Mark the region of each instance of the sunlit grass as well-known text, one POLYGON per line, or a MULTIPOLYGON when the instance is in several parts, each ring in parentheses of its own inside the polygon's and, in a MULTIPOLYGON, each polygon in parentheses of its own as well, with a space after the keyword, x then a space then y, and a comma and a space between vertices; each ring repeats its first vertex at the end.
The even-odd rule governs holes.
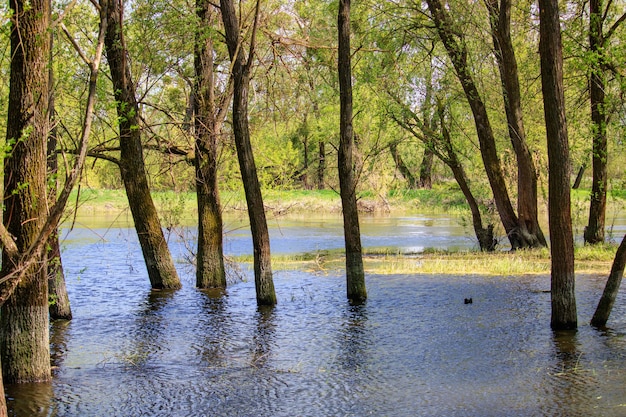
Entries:
MULTIPOLYGON (((363 256, 365 272, 369 274, 390 274, 479 275, 516 276, 534 274, 549 274, 551 267, 549 249, 520 250, 513 252, 496 252, 490 253, 471 251, 460 251, 452 252, 429 249, 421 253, 399 253, 387 250, 365 250, 363 256)), ((272 255, 273 268, 277 270, 304 270, 312 272, 325 272, 345 269, 345 258, 342 250, 325 250, 301 254, 272 255)), ((591 273, 608 274, 617 246, 608 244, 595 247, 580 247, 575 249, 575 273, 591 273)), ((238 262, 252 262, 252 255, 237 257, 238 262)))

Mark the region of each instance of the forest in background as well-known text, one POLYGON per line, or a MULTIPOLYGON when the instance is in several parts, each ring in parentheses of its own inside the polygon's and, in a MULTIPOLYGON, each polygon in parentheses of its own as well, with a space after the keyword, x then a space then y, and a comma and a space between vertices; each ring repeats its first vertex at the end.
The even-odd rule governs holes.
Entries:
MULTIPOLYGON (((392 190, 422 187, 454 180, 449 168, 434 157, 429 175, 419 169, 428 169, 429 146, 402 122, 414 117, 437 128, 436 105, 445 108, 445 121, 455 150, 484 208, 489 206, 490 190, 481 159, 471 112, 453 68, 428 16, 408 2, 359 3, 352 10, 354 122, 358 153, 359 190, 385 196, 392 190)), ((259 178, 264 189, 338 188, 337 161, 339 102, 336 67, 335 2, 263 2, 250 93, 250 128, 259 178)), ((124 34, 140 109, 141 130, 151 189, 189 191, 194 189, 192 109, 193 105, 193 30, 197 26, 194 2, 126 2, 124 17, 124 34)), ((589 106, 590 61, 595 59, 588 46, 588 10, 586 2, 569 2, 562 17, 567 114, 574 181, 579 168, 586 168, 581 187, 591 188, 591 122, 589 106)), ((463 32, 471 70, 486 105, 495 134, 503 171, 514 196, 518 164, 509 139, 501 86, 489 24, 489 14, 484 2, 450 2, 450 8, 457 28, 463 32)), ((526 135, 539 175, 540 196, 547 198, 547 159, 538 58, 538 13, 530 1, 512 6, 511 31, 517 58, 526 135)), ((52 55, 60 159, 75 150, 86 101, 88 72, 60 27, 56 27, 52 55)), ((90 144, 91 156, 80 183, 95 188, 122 188, 119 170, 110 160, 118 157, 115 101, 105 65, 98 84, 95 118, 90 144)), ((609 190, 625 189, 624 117, 623 34, 618 30, 606 45, 612 68, 607 85, 608 106, 609 190)), ((83 2, 55 3, 52 16, 61 16, 68 32, 88 55, 94 49, 99 19, 90 4, 83 2)), ((227 119, 219 148, 219 187, 224 190, 242 189, 229 123, 227 119)), ((224 89, 229 78, 229 60, 218 18, 207 35, 214 38, 216 78, 224 89)), ((8 24, 3 29, 1 104, 0 129, 5 130, 8 89, 8 24)), ((607 8, 607 23, 623 14, 623 3, 614 1, 607 8)), ((242 26, 250 27, 253 3, 242 3, 242 26)))

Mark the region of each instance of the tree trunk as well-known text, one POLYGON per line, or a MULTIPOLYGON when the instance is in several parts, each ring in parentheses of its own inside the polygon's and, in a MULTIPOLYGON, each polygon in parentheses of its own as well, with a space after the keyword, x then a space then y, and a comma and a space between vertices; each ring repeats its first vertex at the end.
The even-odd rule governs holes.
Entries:
MULTIPOLYGON (((58 229, 57 227, 49 238, 48 245, 49 249, 47 254, 48 260, 48 282, 49 304, 49 313, 51 319, 72 320, 72 315, 69 298, 67 292, 59 242, 58 229)), ((55 124, 55 107, 53 85, 54 87, 54 73, 51 64, 49 67, 49 81, 50 91, 48 112, 50 117, 50 133, 47 143, 47 167, 48 175, 52 180, 49 192, 49 199, 51 207, 56 202, 57 186, 58 163, 56 151, 57 145, 57 132, 55 124)), ((54 39, 54 34, 50 33, 50 62, 52 62, 53 56, 52 52, 54 39)))
POLYGON ((493 235, 494 226, 491 224, 484 228, 482 221, 482 217, 479 205, 470 189, 464 170, 460 162, 452 145, 450 134, 445 122, 444 112, 442 106, 438 110, 441 125, 441 129, 443 142, 443 146, 446 152, 443 160, 449 167, 452 171, 455 178, 469 205, 472 216, 472 223, 481 251, 485 251, 490 252, 495 250, 496 242, 493 235))
POLYGON ((322 191, 325 187, 325 174, 326 164, 325 160, 326 156, 325 147, 325 142, 322 140, 320 140, 318 150, 318 158, 317 181, 317 188, 322 191))
POLYGON ((143 254, 151 284, 153 289, 180 289, 181 284, 162 230, 159 218, 150 193, 144 161, 141 137, 139 110, 127 60, 127 51, 123 35, 123 0, 112 0, 107 8, 109 23, 105 38, 106 54, 110 69, 117 109, 120 134, 120 169, 133 219, 143 254))
POLYGON ((48 270, 47 274, 48 280, 49 306, 49 310, 50 318, 54 320, 72 320, 72 314, 69 297, 67 291, 65 277, 62 263, 59 242, 58 233, 56 230, 50 237, 48 244, 49 249, 48 254, 48 270))
POLYGON ((603 19, 603 9, 602 0, 590 0, 590 13, 589 32, 590 52, 595 55, 591 65, 590 84, 590 92, 592 131, 593 142, 592 147, 592 170, 593 174, 590 206, 588 224, 584 229, 584 243, 595 244, 604 242, 606 205, 608 151, 607 150, 607 116, 605 98, 605 79, 603 65, 604 54, 603 19))
POLYGON ((489 9, 493 40, 502 84, 502 88, 510 138, 517 159, 518 173, 517 183, 518 199, 517 210, 519 239, 523 242, 523 246, 532 247, 546 247, 547 243, 538 221, 537 190, 537 176, 531 152, 527 146, 523 118, 517 63, 511 37, 510 26, 511 0, 500 0, 502 5, 498 6, 498 0, 489 0, 487 4, 489 9))
POLYGON ((626 234, 617 250, 608 279, 601 298, 591 321, 591 325, 598 327, 604 327, 608 320, 618 293, 619 288, 621 283, 626 265, 626 234))
POLYGON ((584 162, 580 167, 577 173, 572 189, 578 189, 580 186, 585 171, 587 167, 587 162, 584 162))
POLYGON ((408 183, 409 189, 417 189, 417 182, 414 175, 413 175, 408 167, 405 163, 398 149, 398 142, 390 142, 389 149, 396 166, 398 170, 408 183))
POLYGON ((540 16, 540 53, 542 84, 549 164, 549 221, 551 248, 551 290, 552 306, 551 327, 555 330, 577 329, 577 317, 575 291, 574 254, 570 194, 570 160, 563 85, 563 63, 558 0, 539 0, 540 16))
POLYGON ((467 99, 472 111, 479 141, 482 158, 501 220, 513 249, 521 248, 528 246, 519 232, 519 223, 509 197, 497 152, 495 138, 489 120, 486 108, 481 98, 475 83, 471 75, 467 60, 467 49, 461 34, 455 32, 448 12, 440 0, 427 0, 428 6, 433 18, 439 35, 452 62, 467 99))
MULTIPOLYGON (((4 161, 4 206, 3 221, 7 229, 14 237, 19 253, 24 253, 37 238, 47 216, 46 173, 46 143, 49 132, 48 97, 49 30, 50 0, 11 0, 10 5, 13 12, 11 16, 11 58, 10 87, 6 138, 8 144, 13 144, 13 148, 4 161)), ((17 383, 50 380, 48 294, 45 255, 39 263, 35 263, 17 285, 13 294, 3 305, 0 314, 0 348, 4 383, 17 383)), ((16 268, 15 259, 3 250, 1 276, 5 276, 16 268)))
POLYGON ((235 10, 232 0, 221 0, 220 4, 225 30, 226 40, 232 65, 231 74, 234 89, 233 108, 233 130, 239 163, 247 204, 253 242, 255 283, 257 300, 257 305, 276 305, 276 297, 272 274, 269 236, 261 191, 256 169, 250 138, 248 119, 248 93, 249 89, 251 65, 254 58, 254 38, 257 28, 259 9, 259 0, 257 1, 255 18, 250 50, 246 62, 240 41, 240 29, 235 10))
POLYGON ((338 16, 338 69, 340 93, 340 142, 338 152, 338 165, 343 217, 346 258, 347 292, 348 299, 354 303, 363 303, 367 297, 364 273, 356 193, 356 182, 353 163, 354 137, 352 118, 353 103, 352 98, 350 34, 350 0, 340 0, 338 16))
POLYGON ((223 236, 222 215, 219 197, 217 178, 218 143, 221 132, 222 120, 218 120, 213 69, 213 42, 208 33, 214 23, 213 6, 206 0, 197 0, 196 8, 199 24, 196 34, 195 53, 195 89, 194 100, 196 151, 195 163, 198 212, 199 221, 196 266, 196 287, 201 288, 226 288, 226 281, 223 253, 223 236))
POLYGON ((433 158, 434 154, 431 145, 426 142, 425 146, 419 172, 419 180, 418 184, 419 188, 426 189, 432 189, 432 174, 433 158))
MULTIPOLYGON (((8 417, 8 412, 6 402, 5 392, 4 388, 4 384, 2 376, 2 372, 0 372, 0 417, 8 417)), ((0 365, 0 370, 1 368, 1 363, 0 365)))

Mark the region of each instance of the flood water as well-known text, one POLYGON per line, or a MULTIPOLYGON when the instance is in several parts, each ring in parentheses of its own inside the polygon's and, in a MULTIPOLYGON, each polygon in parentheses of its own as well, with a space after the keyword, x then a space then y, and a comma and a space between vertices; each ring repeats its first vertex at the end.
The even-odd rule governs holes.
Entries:
MULTIPOLYGON (((55 379, 51 383, 8 387, 10 416, 514 416, 626 416, 626 297, 621 293, 609 321, 610 329, 599 331, 587 325, 601 293, 605 277, 581 275, 576 278, 580 330, 575 333, 556 334, 550 330, 549 276, 509 277, 406 275, 367 275, 368 301, 362 306, 350 306, 345 299, 345 277, 340 273, 315 273, 299 271, 276 271, 274 278, 279 304, 273 309, 257 309, 252 272, 245 269, 246 281, 233 284, 222 298, 196 290, 193 272, 183 261, 185 246, 173 235, 169 240, 185 287, 176 292, 151 292, 133 229, 115 227, 76 228, 64 237, 63 261, 74 317, 70 323, 56 322, 50 326, 55 379), (473 304, 463 304, 471 296, 473 304)), ((456 220, 444 217, 365 219, 362 223, 364 246, 391 246, 410 252, 425 247, 473 246, 456 220)), ((299 219, 272 224, 272 252, 297 252, 340 247, 344 242, 339 219, 310 219, 305 228, 299 219)), ((236 254, 248 251, 249 232, 233 225, 226 239, 226 253, 236 254)))

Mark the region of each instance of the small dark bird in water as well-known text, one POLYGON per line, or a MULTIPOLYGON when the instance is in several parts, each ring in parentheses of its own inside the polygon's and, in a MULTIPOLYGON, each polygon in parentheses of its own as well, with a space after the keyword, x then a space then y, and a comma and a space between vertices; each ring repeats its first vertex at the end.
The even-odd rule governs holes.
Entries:
POLYGON ((473 303, 473 299, 471 298, 465 298, 464 300, 464 304, 471 304, 473 303))

